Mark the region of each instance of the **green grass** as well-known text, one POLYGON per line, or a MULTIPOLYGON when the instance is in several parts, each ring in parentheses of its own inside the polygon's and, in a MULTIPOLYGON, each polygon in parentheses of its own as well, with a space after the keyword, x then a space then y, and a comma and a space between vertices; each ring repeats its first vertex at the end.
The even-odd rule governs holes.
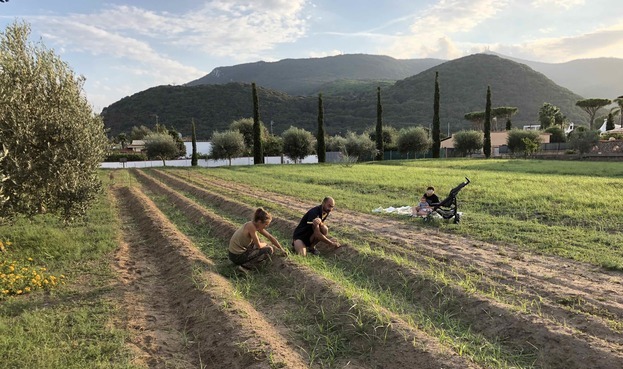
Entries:
POLYGON ((468 236, 479 240, 515 245, 527 251, 559 256, 623 271, 623 236, 619 228, 623 211, 623 202, 617 201, 623 188, 623 167, 620 163, 543 161, 531 160, 426 160, 358 164, 351 167, 335 164, 301 165, 267 165, 263 166, 199 169, 199 173, 262 188, 269 191, 311 201, 319 201, 326 195, 336 198, 337 210, 344 208, 370 214, 382 221, 383 215, 372 214, 371 210, 377 207, 414 205, 427 186, 433 185, 442 199, 467 176, 473 182, 460 192, 458 198, 460 210, 465 214, 459 227, 442 221, 432 225, 442 230, 468 236))
POLYGON ((138 368, 131 364, 131 355, 124 343, 126 332, 113 328, 112 319, 120 313, 110 299, 111 285, 114 278, 108 259, 110 253, 115 249, 119 224, 115 210, 106 195, 102 194, 83 222, 71 225, 66 225, 54 218, 47 216, 38 216, 32 219, 18 219, 14 224, 0 226, 0 238, 11 241, 14 252, 33 259, 36 264, 46 267, 50 273, 66 275, 66 285, 45 292, 39 291, 19 296, 8 297, 0 301, 0 366, 4 368, 48 368, 53 369, 78 368, 138 368))

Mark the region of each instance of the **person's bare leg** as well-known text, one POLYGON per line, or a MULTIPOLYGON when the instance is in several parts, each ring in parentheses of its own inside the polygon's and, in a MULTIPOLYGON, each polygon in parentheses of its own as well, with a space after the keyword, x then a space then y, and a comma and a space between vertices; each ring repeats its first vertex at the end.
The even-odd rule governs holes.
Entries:
POLYGON ((304 244, 302 240, 295 240, 293 243, 295 251, 298 255, 306 256, 307 252, 307 248, 305 244, 304 244))

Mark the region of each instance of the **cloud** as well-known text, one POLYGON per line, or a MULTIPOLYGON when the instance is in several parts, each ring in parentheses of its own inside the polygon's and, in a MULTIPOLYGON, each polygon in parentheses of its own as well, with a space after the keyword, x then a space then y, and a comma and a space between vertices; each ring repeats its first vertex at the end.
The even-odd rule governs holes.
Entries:
POLYGON ((410 34, 395 36, 389 47, 383 47, 380 52, 399 58, 428 57, 433 57, 445 59, 451 59, 463 56, 464 50, 454 41, 454 35, 468 32, 494 17, 508 6, 509 0, 442 0, 422 11, 412 24, 410 28, 410 34))
POLYGON ((305 19, 301 16, 308 0, 257 0, 252 2, 237 0, 219 0, 207 2, 199 9, 180 14, 152 11, 133 6, 125 6, 113 5, 97 13, 36 17, 35 20, 46 36, 67 50, 80 51, 88 51, 95 55, 106 53, 135 60, 143 59, 152 60, 158 59, 162 62, 180 70, 192 69, 154 51, 163 47, 176 48, 181 52, 204 52, 216 57, 231 57, 238 60, 250 59, 282 43, 293 42, 305 34, 305 19))
POLYGON ((623 23, 610 27, 599 29, 593 32, 560 38, 545 38, 532 40, 518 44, 510 45, 497 45, 493 48, 501 53, 527 59, 554 62, 562 62, 574 59, 581 58, 614 57, 623 58, 623 23))
POLYGON ((273 49, 277 45, 283 43, 291 43, 304 36, 306 31, 306 21, 302 12, 307 0, 263 0, 250 2, 242 1, 222 1, 210 2, 198 11, 188 15, 181 21, 188 26, 184 33, 184 37, 180 37, 172 42, 176 45, 188 48, 198 48, 217 56, 227 56, 242 60, 254 57, 265 51, 273 49))
POLYGON ((585 0, 535 0, 531 3, 535 8, 553 7, 562 8, 566 10, 585 4, 585 0))
POLYGON ((331 50, 329 51, 311 52, 309 53, 309 57, 315 58, 319 58, 331 56, 342 55, 343 53, 342 51, 338 50, 331 50))
POLYGON ((507 6, 509 2, 508 0, 443 0, 423 11, 422 16, 415 21, 411 28, 414 35, 424 36, 432 32, 437 35, 442 34, 450 34, 460 32, 466 32, 474 28, 483 22, 493 17, 507 6))
POLYGON ((66 51, 88 53, 94 56, 102 56, 120 58, 126 58, 134 62, 127 65, 144 65, 143 71, 155 77, 161 77, 164 73, 171 78, 177 78, 185 81, 189 75, 200 75, 205 73, 195 68, 187 66, 156 51, 146 42, 133 38, 114 33, 90 24, 57 18, 45 18, 38 24, 44 28, 43 38, 53 40, 55 44, 59 45, 66 51))

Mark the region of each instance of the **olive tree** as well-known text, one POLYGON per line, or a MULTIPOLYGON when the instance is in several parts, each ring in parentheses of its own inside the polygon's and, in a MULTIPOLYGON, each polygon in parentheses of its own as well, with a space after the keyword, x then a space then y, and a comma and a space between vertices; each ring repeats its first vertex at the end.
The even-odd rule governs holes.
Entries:
POLYGON ((163 161, 163 165, 166 166, 165 160, 169 159, 173 159, 177 157, 180 152, 175 139, 171 135, 164 133, 152 133, 144 138, 145 144, 145 148, 148 158, 153 159, 158 159, 163 161))
POLYGON ((371 140, 368 135, 364 133, 359 135, 353 132, 349 131, 346 136, 345 149, 346 155, 359 159, 367 157, 374 157, 377 153, 375 141, 371 140))
POLYGON ((1 205, 0 214, 6 218, 19 214, 33 215, 46 212, 58 215, 67 221, 84 214, 95 199, 102 186, 97 171, 107 149, 107 140, 102 120, 95 115, 83 92, 84 78, 76 76, 68 65, 41 43, 29 43, 30 28, 28 24, 15 22, 7 27, 0 37, 0 147, 6 154, 0 164, 0 177, 2 181, 2 194, 7 200, 1 205))
POLYGON ((282 133, 283 145, 283 151, 285 155, 296 162, 299 162, 307 156, 311 154, 313 150, 314 141, 314 137, 309 131, 291 126, 290 128, 282 133))
MULTIPOLYGON (((396 143, 398 135, 398 130, 394 127, 386 125, 382 125, 382 130, 383 150, 387 151, 396 150, 396 143)), ((368 135, 372 141, 377 142, 377 134, 376 127, 371 127, 365 130, 368 135)))
POLYGON ((400 130, 398 135, 397 142, 397 147, 399 152, 404 153, 413 152, 420 153, 428 151, 430 148, 432 143, 425 129, 421 127, 410 127, 408 128, 404 128, 400 130))
POLYGON ((330 136, 327 141, 327 145, 326 147, 327 151, 334 152, 339 152, 343 154, 346 154, 346 145, 347 139, 344 137, 340 135, 336 135, 334 136, 330 136))
POLYGON ((215 160, 228 159, 229 163, 231 167, 231 159, 239 156, 243 154, 245 149, 245 146, 243 134, 238 131, 230 130, 229 131, 221 132, 216 131, 212 133, 210 157, 215 160))
MULTIPOLYGON (((229 125, 229 130, 239 131, 243 135, 245 146, 245 150, 244 155, 249 156, 252 154, 254 143, 254 122, 253 118, 242 118, 234 121, 229 125)), ((262 140, 266 140, 269 133, 263 122, 260 122, 262 140)))
POLYGON ((455 150, 459 155, 464 156, 470 155, 481 151, 483 146, 483 134, 481 131, 471 130, 466 130, 457 132, 453 136, 454 146, 455 150))

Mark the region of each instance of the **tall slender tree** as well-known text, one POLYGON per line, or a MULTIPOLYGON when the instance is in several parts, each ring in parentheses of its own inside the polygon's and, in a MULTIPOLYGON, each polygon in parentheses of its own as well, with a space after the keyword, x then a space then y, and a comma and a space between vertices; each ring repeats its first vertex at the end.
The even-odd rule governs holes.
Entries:
POLYGON ((259 107, 259 102, 256 84, 252 82, 253 108, 253 144, 254 160, 254 164, 263 164, 264 160, 262 140, 262 133, 260 120, 259 107))
POLYGON ((615 128, 614 119, 612 112, 610 112, 607 117, 606 124, 606 130, 612 130, 615 128))
POLYGON ((197 166, 198 164, 197 144, 196 133, 196 128, 194 118, 193 118, 191 122, 192 134, 192 151, 191 162, 191 166, 197 166))
POLYGON ((441 144, 440 139, 440 119, 439 115, 440 103, 440 95, 438 79, 438 72, 435 73, 435 81, 434 104, 434 110, 432 128, 432 158, 440 158, 440 148, 441 144))
POLYGON ((317 121, 318 125, 317 130, 317 154, 319 163, 326 163, 326 145, 325 140, 324 117, 324 112, 322 96, 321 92, 318 96, 318 116, 317 121))
POLYGON ((377 89, 377 111, 376 134, 375 138, 376 144, 376 149, 377 151, 376 156, 376 160, 383 161, 384 153, 383 126, 382 115, 381 92, 380 85, 377 89))
POLYGON ((490 158, 491 154, 491 96, 490 85, 487 89, 485 115, 484 126, 483 152, 486 158, 490 158))

